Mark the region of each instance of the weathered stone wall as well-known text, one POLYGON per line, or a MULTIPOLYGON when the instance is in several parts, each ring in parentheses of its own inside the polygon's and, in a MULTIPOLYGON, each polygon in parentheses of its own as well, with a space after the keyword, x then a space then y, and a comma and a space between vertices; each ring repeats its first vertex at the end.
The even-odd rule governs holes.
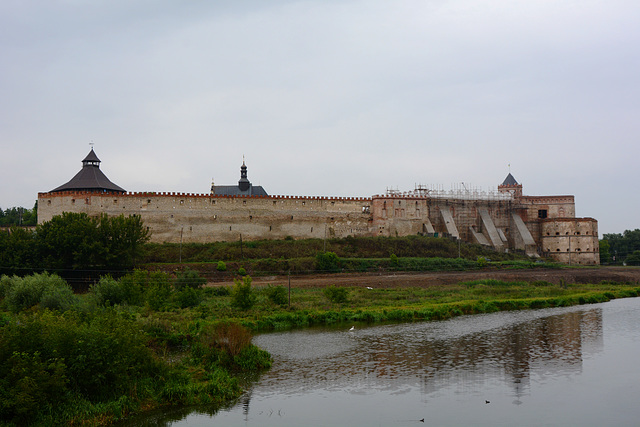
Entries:
POLYGON ((598 236, 597 221, 591 218, 555 218, 541 221, 542 239, 542 249, 555 259, 561 262, 569 264, 599 264, 599 241, 598 236))
POLYGON ((433 232, 442 237, 452 233, 452 224, 446 224, 446 218, 453 219, 453 227, 462 240, 475 243, 480 235, 485 243, 499 250, 522 250, 528 253, 544 252, 563 263, 599 264, 597 222, 590 218, 575 218, 574 196, 526 196, 501 200, 473 200, 405 195, 389 195, 366 198, 293 197, 283 196, 236 197, 205 194, 157 193, 95 193, 71 192, 67 193, 40 193, 38 200, 38 220, 42 223, 63 212, 82 212, 92 215, 139 215, 152 233, 150 238, 155 242, 207 242, 220 241, 297 238, 325 238, 355 236, 402 236, 433 232), (513 213, 522 218, 530 236, 523 236, 514 223, 513 213), (481 211, 486 212, 482 220, 481 211))
POLYGON ((172 193, 135 193, 123 194, 101 193, 40 193, 39 198, 39 222, 45 222, 61 212, 83 212, 93 216, 102 213, 110 215, 140 215, 146 225, 152 232, 151 239, 155 242, 205 242, 238 240, 241 235, 244 240, 298 238, 345 237, 351 235, 369 235, 371 198, 317 198, 266 196, 262 197, 234 197, 172 193))

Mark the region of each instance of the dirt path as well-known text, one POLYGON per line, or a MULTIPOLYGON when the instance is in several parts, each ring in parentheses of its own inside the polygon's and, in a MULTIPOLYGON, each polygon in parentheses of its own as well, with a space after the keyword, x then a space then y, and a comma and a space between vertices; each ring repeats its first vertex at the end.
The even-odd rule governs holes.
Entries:
MULTIPOLYGON (((291 276, 291 285, 297 287, 323 287, 331 285, 342 286, 366 286, 382 288, 407 287, 426 287, 450 284, 481 279, 495 279, 507 281, 546 281, 556 284, 563 280, 567 283, 597 283, 605 281, 640 283, 640 267, 600 267, 599 268, 569 269, 488 270, 480 271, 450 272, 390 273, 356 273, 291 276)), ((288 285, 288 276, 253 277, 253 285, 262 286, 267 284, 278 285, 288 285)), ((234 282, 220 282, 209 285, 217 286, 230 286, 234 282)))

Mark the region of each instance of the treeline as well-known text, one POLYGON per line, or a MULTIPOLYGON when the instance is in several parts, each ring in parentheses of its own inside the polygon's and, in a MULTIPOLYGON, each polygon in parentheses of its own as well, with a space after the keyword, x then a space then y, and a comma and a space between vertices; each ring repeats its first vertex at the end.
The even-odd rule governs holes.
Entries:
POLYGON ((130 270, 134 267, 142 246, 149 240, 149 233, 139 216, 126 216, 109 217, 105 214, 98 217, 90 217, 83 213, 63 213, 49 221, 39 225, 33 230, 15 227, 0 233, 0 274, 21 275, 44 271, 55 272, 69 281, 76 282, 85 280, 89 282, 102 274, 113 272, 117 275, 121 272, 130 270))
POLYGON ((0 227, 21 226, 35 226, 37 223, 37 201, 33 209, 29 209, 21 207, 14 207, 3 210, 0 207, 0 227))
POLYGON ((637 266, 640 265, 640 228, 633 230, 626 230, 622 233, 604 234, 602 240, 600 240, 600 258, 601 264, 611 264, 620 265, 624 264, 637 266))

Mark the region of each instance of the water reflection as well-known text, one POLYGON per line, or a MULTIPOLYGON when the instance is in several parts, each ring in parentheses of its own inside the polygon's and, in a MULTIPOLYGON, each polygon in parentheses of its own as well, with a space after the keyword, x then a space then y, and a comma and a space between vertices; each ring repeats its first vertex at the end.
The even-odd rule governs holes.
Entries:
POLYGON ((423 394, 437 393, 442 387, 449 387, 455 383, 461 392, 498 379, 511 384, 515 397, 519 398, 527 390, 532 370, 542 377, 548 375, 557 376, 580 372, 585 348, 594 351, 602 347, 602 309, 594 309, 587 311, 581 310, 552 315, 547 311, 507 313, 458 318, 451 321, 378 327, 339 332, 329 331, 304 331, 264 335, 256 338, 256 343, 272 352, 275 360, 274 368, 263 376, 261 384, 264 393, 282 393, 293 394, 317 391, 347 390, 352 393, 372 393, 378 390, 395 393, 409 392, 417 386, 423 394))
POLYGON ((508 312, 458 318, 447 321, 369 327, 359 326, 351 333, 349 324, 340 329, 316 329, 259 335, 253 341, 273 354, 275 360, 272 369, 262 375, 243 397, 229 408, 211 408, 170 424, 175 426, 230 425, 284 426, 289 425, 405 425, 426 418, 426 425, 599 425, 610 423, 613 415, 617 425, 634 425, 640 413, 633 396, 640 392, 635 378, 640 376, 635 366, 635 357, 640 348, 640 298, 597 305, 533 311, 508 312), (616 402, 614 412, 603 404, 602 393, 616 402))

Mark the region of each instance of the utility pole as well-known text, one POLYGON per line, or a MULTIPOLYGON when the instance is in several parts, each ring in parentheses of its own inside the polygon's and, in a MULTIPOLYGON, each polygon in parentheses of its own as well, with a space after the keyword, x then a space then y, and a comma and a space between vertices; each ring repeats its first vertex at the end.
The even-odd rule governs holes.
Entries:
POLYGON ((183 236, 183 226, 181 226, 180 236, 179 259, 179 263, 181 263, 181 254, 182 250, 183 236))

